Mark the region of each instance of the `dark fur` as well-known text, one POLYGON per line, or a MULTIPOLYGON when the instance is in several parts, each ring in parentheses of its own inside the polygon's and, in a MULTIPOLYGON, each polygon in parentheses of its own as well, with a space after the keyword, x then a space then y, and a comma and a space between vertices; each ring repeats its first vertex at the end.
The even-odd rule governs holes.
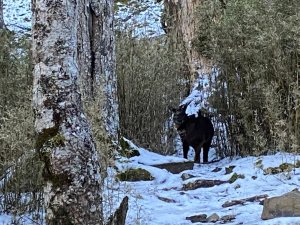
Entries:
POLYGON ((199 111, 197 118, 195 115, 187 116, 185 112, 188 105, 183 105, 178 108, 173 110, 174 115, 173 116, 173 121, 178 132, 181 138, 183 145, 183 152, 184 158, 188 159, 187 158, 188 151, 190 146, 194 148, 195 152, 194 163, 200 163, 200 157, 201 149, 203 146, 203 162, 206 163, 208 162, 208 154, 214 133, 213 125, 209 118, 202 116, 199 111))

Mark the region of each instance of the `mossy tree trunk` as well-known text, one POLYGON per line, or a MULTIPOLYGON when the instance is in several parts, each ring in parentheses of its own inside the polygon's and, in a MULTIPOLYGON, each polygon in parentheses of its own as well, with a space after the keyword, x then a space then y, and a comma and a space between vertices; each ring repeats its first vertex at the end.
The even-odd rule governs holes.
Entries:
MULTIPOLYGON (((79 33, 87 31, 85 26, 87 17, 82 15, 82 11, 86 6, 86 1, 82 0, 48 1, 37 0, 33 2, 33 48, 34 70, 33 104, 35 115, 36 149, 45 164, 43 174, 46 184, 44 189, 46 213, 46 224, 103 224, 102 218, 100 164, 89 124, 83 112, 82 102, 78 82, 82 71, 80 57, 79 49, 79 33)), ((83 51, 88 50, 83 47, 83 51)))

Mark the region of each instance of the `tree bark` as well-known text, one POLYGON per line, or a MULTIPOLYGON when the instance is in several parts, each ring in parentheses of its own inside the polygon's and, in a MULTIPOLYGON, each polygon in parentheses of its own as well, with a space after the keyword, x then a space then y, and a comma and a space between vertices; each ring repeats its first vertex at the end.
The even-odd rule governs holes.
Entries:
POLYGON ((4 29, 5 27, 3 13, 3 0, 0 0, 0 29, 4 29))
POLYGON ((35 114, 36 150, 45 164, 43 174, 46 184, 44 191, 47 224, 103 224, 102 213, 102 207, 100 167, 98 156, 88 122, 83 112, 81 97, 78 84, 80 69, 78 47, 78 31, 86 32, 80 25, 80 11, 84 6, 85 1, 76 0, 54 1, 33 0, 33 48, 34 70, 33 105, 35 114))
POLYGON ((114 0, 91 0, 92 22, 93 23, 92 30, 92 52, 94 52, 94 59, 95 61, 93 71, 95 77, 97 89, 99 90, 99 97, 104 100, 100 103, 100 107, 102 119, 105 125, 105 130, 112 141, 116 142, 118 141, 119 119, 118 113, 117 90, 116 64, 115 57, 115 46, 113 16, 114 4, 114 0))
POLYGON ((207 74, 211 73, 211 69, 212 63, 206 58, 198 54, 193 48, 192 43, 197 33, 197 20, 194 14, 197 8, 203 1, 197 0, 164 0, 164 5, 163 22, 166 27, 165 31, 166 30, 169 35, 177 40, 174 40, 182 45, 186 55, 186 62, 189 70, 189 74, 190 88, 194 82, 198 77, 199 73, 207 74))
POLYGON ((115 66, 115 43, 113 25, 113 12, 114 0, 82 0, 84 3, 81 8, 81 18, 87 17, 87 20, 82 20, 79 25, 85 32, 78 31, 79 54, 80 68, 80 81, 83 98, 88 101, 94 101, 95 104, 98 104, 103 130, 108 136, 110 140, 116 143, 118 140, 119 120, 118 111, 117 92, 115 66))

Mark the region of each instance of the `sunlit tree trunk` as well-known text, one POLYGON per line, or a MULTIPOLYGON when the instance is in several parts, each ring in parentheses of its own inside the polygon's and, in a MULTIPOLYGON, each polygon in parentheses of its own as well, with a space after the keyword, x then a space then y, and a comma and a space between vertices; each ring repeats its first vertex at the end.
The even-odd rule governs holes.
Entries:
POLYGON ((102 224, 100 165, 90 127, 83 111, 78 82, 81 71, 78 48, 78 31, 86 32, 81 26, 79 20, 84 20, 81 13, 85 3, 84 1, 76 0, 52 1, 34 0, 33 5, 33 48, 34 70, 33 105, 35 114, 36 150, 45 164, 43 174, 46 183, 44 191, 47 224, 102 224))
POLYGON ((4 29, 5 27, 3 15, 3 0, 0 0, 0 29, 4 29))
POLYGON ((194 14, 195 14, 197 7, 201 4, 202 0, 164 0, 164 19, 163 23, 166 27, 165 30, 169 33, 171 37, 176 39, 176 41, 182 45, 186 55, 186 62, 188 67, 189 73, 189 80, 191 84, 193 84, 199 73, 211 73, 211 62, 203 56, 199 55, 192 45, 194 39, 197 32, 197 20, 194 14))

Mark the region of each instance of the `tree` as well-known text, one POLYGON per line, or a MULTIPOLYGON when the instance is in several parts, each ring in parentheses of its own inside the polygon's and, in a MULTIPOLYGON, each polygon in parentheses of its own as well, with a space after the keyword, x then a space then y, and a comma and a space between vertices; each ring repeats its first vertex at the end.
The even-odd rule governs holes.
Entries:
POLYGON ((101 0, 100 1, 92 0, 91 7, 91 16, 92 20, 91 35, 92 45, 91 47, 94 61, 92 71, 94 75, 96 87, 99 94, 98 98, 102 100, 99 105, 101 113, 101 120, 104 124, 104 128, 110 140, 116 143, 118 142, 119 118, 118 113, 117 90, 116 64, 114 31, 113 14, 114 6, 113 1, 101 0))
POLYGON ((299 1, 295 0, 287 2, 277 0, 273 1, 247 0, 231 0, 224 5, 224 1, 203 1, 197 12, 198 30, 196 45, 199 52, 206 55, 212 59, 219 69, 219 73, 215 80, 215 88, 211 99, 218 115, 222 115, 229 141, 238 154, 261 154, 267 149, 281 149, 287 151, 299 151, 300 129, 299 94, 299 52, 300 46, 299 27, 295 21, 299 20, 299 13, 300 6, 299 1))
POLYGON ((82 67, 80 55, 85 53, 87 44, 80 49, 79 44, 84 43, 78 41, 80 32, 87 32, 84 26, 88 23, 81 13, 87 10, 88 2, 84 0, 78 2, 71 0, 45 2, 41 0, 34 0, 33 5, 33 47, 34 71, 33 104, 35 116, 36 149, 44 164, 43 176, 46 182, 44 190, 45 197, 46 217, 47 224, 102 224, 102 220, 100 164, 89 124, 84 113, 78 82, 81 78, 82 67))
POLYGON ((180 1, 174 0, 164 0, 163 26, 166 26, 165 31, 170 34, 171 38, 176 38, 175 42, 181 44, 185 52, 186 58, 186 63, 189 71, 188 78, 191 87, 197 77, 199 72, 205 74, 211 72, 211 68, 212 64, 209 59, 198 53, 192 44, 196 37, 198 24, 197 18, 195 15, 198 6, 202 4, 202 1, 196 0, 184 0, 180 1))
POLYGON ((83 98, 91 104, 96 104, 96 108, 100 109, 101 125, 104 131, 110 140, 116 143, 118 140, 118 133, 119 125, 116 82, 115 63, 115 44, 113 26, 113 1, 99 0, 92 0, 79 6, 82 17, 86 17, 83 15, 88 15, 88 19, 79 21, 81 29, 77 32, 80 78, 79 76, 80 89, 82 90, 83 98), (82 29, 86 30, 83 33, 82 29))
POLYGON ((0 29, 4 29, 5 27, 3 15, 3 0, 0 0, 0 29))

